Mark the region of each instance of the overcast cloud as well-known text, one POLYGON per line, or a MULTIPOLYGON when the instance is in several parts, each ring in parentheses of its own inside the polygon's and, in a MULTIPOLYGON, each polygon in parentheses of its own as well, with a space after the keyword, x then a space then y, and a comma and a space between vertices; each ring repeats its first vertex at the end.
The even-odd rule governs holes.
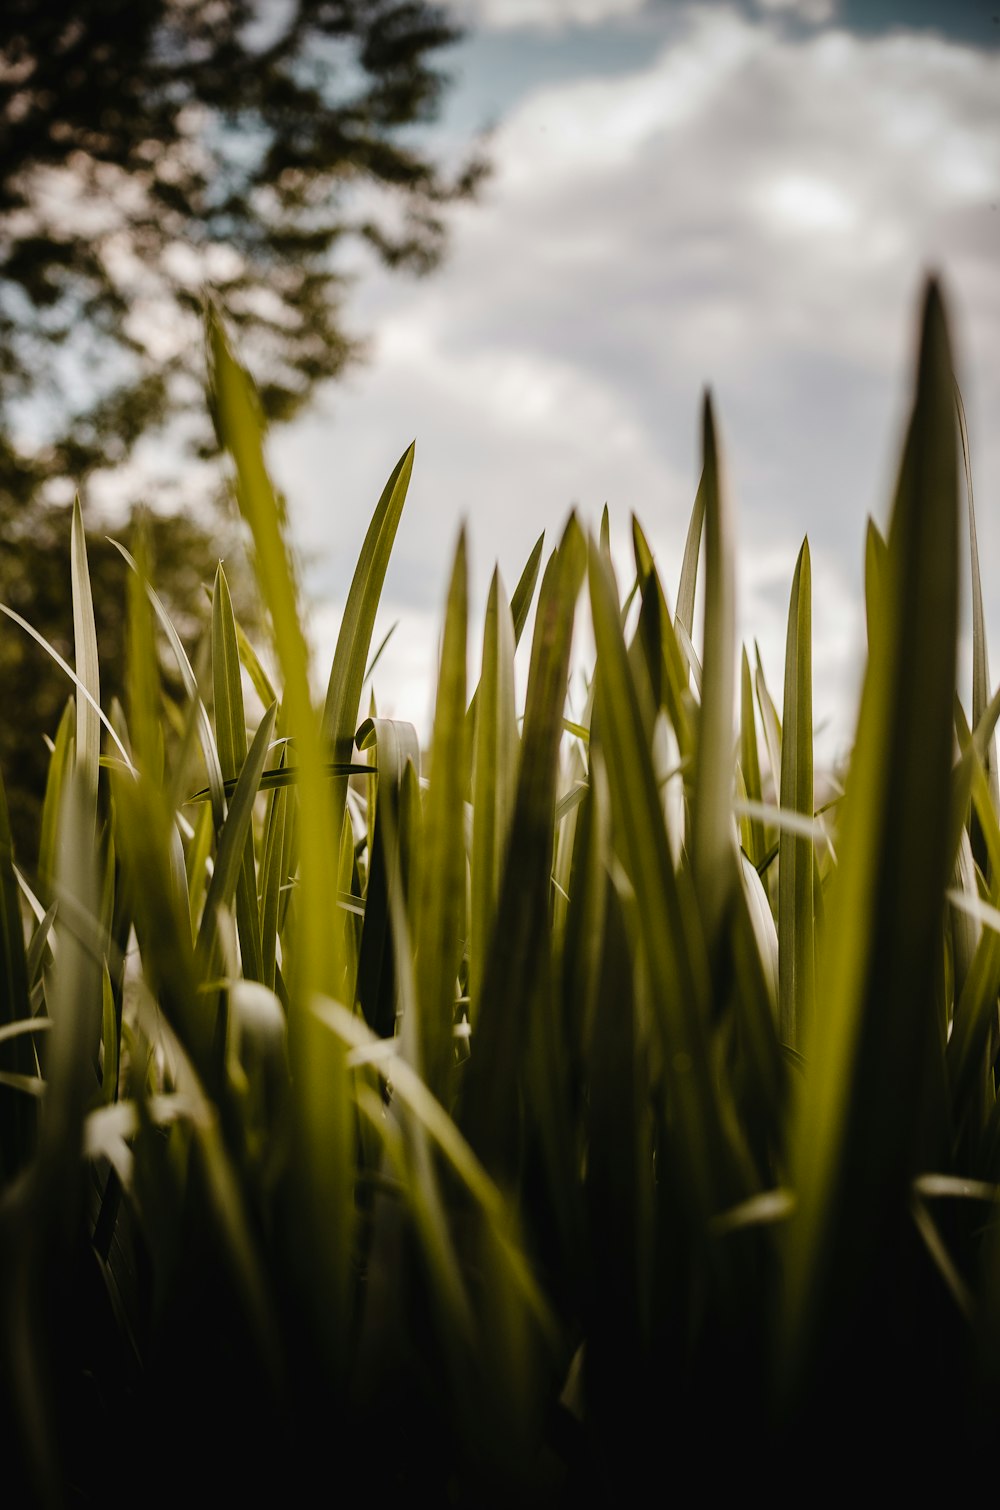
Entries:
MULTIPOLYGON (((497 558, 511 587, 534 537, 544 527, 553 541, 571 503, 594 525, 606 500, 623 547, 633 508, 645 524, 672 592, 697 475, 697 418, 701 386, 713 384, 740 531, 741 629, 759 638, 771 681, 779 686, 790 574, 804 533, 813 545, 817 716, 833 719, 830 741, 842 743, 849 719, 859 651, 864 519, 870 511, 884 521, 912 355, 914 317, 924 270, 941 269, 950 298, 972 438, 989 617, 998 641, 1000 598, 990 566, 1000 548, 1000 456, 995 419, 1000 406, 1000 56, 929 33, 865 35, 799 23, 823 17, 823 7, 798 3, 796 22, 776 3, 742 10, 712 3, 673 12, 660 33, 647 22, 642 60, 604 76, 591 59, 583 76, 530 87, 503 118, 490 145, 496 171, 481 204, 455 216, 451 256, 442 274, 415 285, 375 274, 358 287, 357 323, 374 334, 372 363, 272 448, 303 545, 322 554, 311 579, 328 606, 317 616, 317 640, 326 659, 367 518, 397 454, 417 436, 415 473, 387 589, 384 622, 403 621, 376 681, 383 708, 425 725, 447 563, 461 518, 469 521, 478 602, 497 558)), ((556 10, 614 33, 644 20, 629 0, 567 0, 562 8, 516 0, 522 26, 556 10)), ((516 7, 469 0, 486 26, 516 7)))

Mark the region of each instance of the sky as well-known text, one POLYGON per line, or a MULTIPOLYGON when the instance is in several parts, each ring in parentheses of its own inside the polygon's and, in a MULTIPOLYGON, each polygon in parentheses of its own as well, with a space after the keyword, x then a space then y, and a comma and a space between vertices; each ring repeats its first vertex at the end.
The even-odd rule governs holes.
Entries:
POLYGON ((830 759, 848 747, 863 652, 863 550, 867 516, 885 525, 910 389, 920 291, 929 269, 944 279, 968 420, 993 667, 1000 660, 1000 290, 1000 1, 772 0, 688 5, 662 0, 461 0, 454 8, 469 32, 447 61, 454 80, 433 140, 456 158, 484 127, 494 170, 477 203, 452 212, 450 251, 442 271, 421 281, 368 269, 352 291, 347 318, 370 339, 369 362, 322 395, 309 416, 273 437, 270 453, 308 568, 318 662, 327 668, 355 560, 380 489, 401 451, 416 437, 415 471, 385 589, 379 630, 399 623, 374 680, 380 712, 428 727, 445 586, 459 526, 467 522, 472 562, 474 663, 489 577, 496 561, 510 591, 539 531, 554 545, 571 506, 595 530, 606 502, 624 574, 633 510, 644 525, 672 599, 698 474, 700 397, 712 387, 738 531, 739 634, 757 640, 779 706, 788 597, 797 552, 808 535, 813 562, 814 706, 822 753, 830 759))

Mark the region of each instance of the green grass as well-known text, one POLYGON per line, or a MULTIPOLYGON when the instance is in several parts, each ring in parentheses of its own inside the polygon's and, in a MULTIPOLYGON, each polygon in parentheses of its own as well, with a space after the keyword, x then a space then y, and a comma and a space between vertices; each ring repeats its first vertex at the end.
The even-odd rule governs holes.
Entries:
POLYGON ((608 547, 571 516, 548 559, 537 541, 512 598, 493 576, 476 685, 467 685, 468 585, 464 534, 453 554, 430 749, 408 724, 362 714, 379 599, 414 460, 412 446, 394 467, 371 521, 345 610, 324 708, 315 707, 298 579, 265 463, 254 392, 213 311, 208 323, 214 402, 273 635, 274 685, 237 621, 220 564, 207 642, 186 652, 162 608, 144 551, 131 558, 126 706, 101 707, 100 659, 79 509, 71 543, 75 659, 53 752, 38 856, 14 856, 0 791, 0 1435, 11 1502, 171 1495, 427 1492, 438 1502, 612 1502, 652 1470, 665 1487, 697 1474, 740 1486, 756 1469, 789 1488, 803 1471, 852 1471, 872 1452, 913 1473, 979 1450, 1000 1403, 1000 1031, 1000 859, 995 742, 971 487, 942 299, 927 288, 912 405, 887 537, 869 525, 865 562, 869 657, 846 785, 815 811, 810 550, 804 542, 791 587, 782 708, 734 632, 735 543, 713 406, 703 408, 703 469, 672 609, 644 532, 633 520, 634 579, 619 585, 608 547), (972 585, 972 710, 956 699, 961 537, 967 507, 972 585), (587 600, 598 651, 584 713, 566 717, 575 618, 587 600), (515 657, 535 602, 523 721, 515 702, 515 657), (177 658, 185 700, 169 704, 158 657, 177 658))

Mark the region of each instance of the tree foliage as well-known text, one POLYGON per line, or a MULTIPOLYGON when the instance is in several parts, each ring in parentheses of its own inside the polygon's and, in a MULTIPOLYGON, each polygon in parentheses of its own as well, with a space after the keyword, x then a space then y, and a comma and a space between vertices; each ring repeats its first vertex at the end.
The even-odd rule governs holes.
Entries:
POLYGON ((264 410, 271 419, 291 418, 321 380, 335 376, 358 349, 342 328, 344 251, 366 243, 385 263, 426 272, 440 256, 444 241, 443 205, 472 192, 483 165, 473 158, 448 167, 421 150, 413 128, 433 119, 446 80, 435 59, 457 35, 441 7, 412 0, 39 0, 9 0, 0 10, 0 487, 9 499, 34 496, 62 477, 65 491, 98 465, 119 465, 143 435, 183 415, 186 439, 197 451, 214 443, 203 421, 203 369, 198 314, 203 287, 217 290, 260 382, 264 410))
MULTIPOLYGON (((436 58, 458 36, 441 6, 408 0, 7 0, 0 7, 0 599, 33 623, 58 651, 72 659, 68 500, 95 470, 120 468, 144 436, 168 435, 184 518, 153 517, 149 528, 159 590, 193 637, 204 624, 203 582, 211 582, 218 557, 235 549, 234 528, 215 509, 197 523, 190 504, 212 503, 214 488, 176 465, 177 448, 208 457, 217 443, 205 409, 201 308, 206 288, 221 304, 257 377, 266 417, 290 419, 322 380, 335 377, 361 348, 342 323, 348 248, 370 248, 379 262, 421 273, 433 268, 445 245, 444 206, 473 192, 484 165, 473 155, 446 165, 421 147, 417 128, 433 120, 446 80, 436 58)), ((0 625, 0 681, 7 706, 18 711, 0 730, 0 761, 10 802, 15 849, 33 853, 47 765, 45 737, 52 737, 71 686, 42 652, 6 619, 0 625)), ((100 529, 88 543, 110 694, 121 671, 125 567, 100 529)))

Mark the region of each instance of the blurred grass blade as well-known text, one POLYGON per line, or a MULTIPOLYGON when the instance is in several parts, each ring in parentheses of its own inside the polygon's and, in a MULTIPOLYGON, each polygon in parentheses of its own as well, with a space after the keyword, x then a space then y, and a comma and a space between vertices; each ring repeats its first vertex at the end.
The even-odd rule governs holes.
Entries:
MULTIPOLYGON (((14 871, 10 827, 5 788, 0 778, 0 1032, 30 1017, 27 967, 17 882, 14 871)), ((16 1175, 24 1165, 33 1147, 35 1112, 22 1096, 0 1092, 0 1187, 16 1175)), ((30 1074, 35 1067, 31 1043, 25 1040, 14 1043, 4 1056, 4 1065, 15 1073, 30 1074)))
POLYGON ((364 675, 362 686, 368 685, 381 658, 399 625, 398 619, 389 628, 371 658, 364 675))
POLYGON ((77 675, 90 697, 78 699, 77 706, 76 755, 82 782, 81 792, 96 821, 101 729, 100 714, 100 674, 93 600, 88 566, 86 543, 79 497, 74 498, 71 532, 71 570, 75 657, 77 675))
POLYGON ((519 578, 510 601, 510 609, 512 618, 515 648, 519 645, 527 619, 538 580, 544 543, 544 531, 537 539, 519 578))
POLYGON ((240 659, 248 675, 256 693, 263 707, 268 707, 272 703, 280 700, 271 680, 256 652, 237 620, 236 627, 240 659))
POLYGON ((883 611, 883 600, 888 572, 888 549, 885 540, 873 520, 869 518, 866 531, 865 564, 865 598, 868 645, 870 654, 877 638, 883 611))
POLYGON ((19 614, 5 605, 0 604, 0 611, 14 622, 22 629, 44 650, 70 680, 81 697, 86 701, 97 718, 104 726, 127 767, 134 771, 129 755, 110 722, 99 706, 92 694, 77 674, 41 634, 37 631, 19 614))

